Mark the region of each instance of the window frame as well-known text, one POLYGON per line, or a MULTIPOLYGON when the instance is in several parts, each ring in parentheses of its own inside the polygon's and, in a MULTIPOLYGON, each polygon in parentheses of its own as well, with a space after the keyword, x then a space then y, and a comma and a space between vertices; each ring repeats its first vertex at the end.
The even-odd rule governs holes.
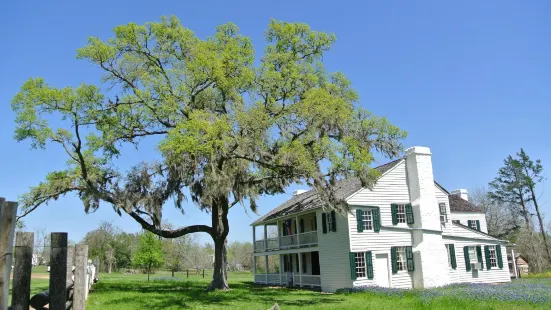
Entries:
POLYGON ((406 204, 396 204, 396 215, 397 223, 400 224, 407 224, 406 209, 406 204), (402 210, 403 212, 400 211, 402 210))
POLYGON ((441 219, 440 217, 440 222, 443 223, 447 223, 448 221, 447 211, 447 207, 445 203, 439 203, 439 208, 441 219), (442 221, 442 216, 444 216, 444 221, 442 221))
POLYGON ((373 213, 371 209, 367 210, 361 210, 362 214, 362 227, 363 231, 372 231, 374 230, 373 213), (366 220, 366 216, 368 217, 366 220), (367 226, 365 225, 368 224, 367 226))
POLYGON ((492 245, 488 246, 489 251, 490 263, 491 268, 499 268, 498 266, 498 262, 496 246, 495 245, 492 245), (493 257, 492 255, 493 253, 493 257))
POLYGON ((400 247, 396 247, 396 260, 397 272, 408 272, 407 260, 406 253, 406 247, 404 246, 398 246, 400 247))
POLYGON ((332 226, 332 214, 331 212, 327 212, 326 218, 327 232, 331 232, 333 231, 332 226))
MULTIPOLYGON (((448 262, 448 266, 451 270, 452 269, 451 258, 450 245, 451 244, 445 244, 445 245, 447 252, 448 262)), ((470 256, 470 253, 469 254, 470 256)))
POLYGON ((482 261, 478 261, 478 257, 477 250, 476 251, 477 246, 468 246, 469 252, 469 259, 471 263, 483 263, 482 261))
POLYGON ((367 279, 367 267, 366 256, 364 252, 354 252, 355 256, 355 267, 356 279, 367 279))

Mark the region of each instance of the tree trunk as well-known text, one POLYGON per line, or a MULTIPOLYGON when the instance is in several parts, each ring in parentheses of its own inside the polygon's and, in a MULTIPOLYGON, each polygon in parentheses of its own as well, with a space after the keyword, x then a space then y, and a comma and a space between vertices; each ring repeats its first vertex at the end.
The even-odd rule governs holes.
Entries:
POLYGON ((539 222, 540 230, 541 233, 543 238, 544 247, 546 251, 548 258, 548 260, 551 264, 551 250, 547 241, 546 231, 545 230, 543 220, 539 210, 539 205, 538 205, 535 193, 534 187, 531 186, 529 187, 536 212, 537 217, 539 222))
POLYGON ((213 278, 206 290, 208 291, 221 290, 230 290, 227 280, 226 261, 227 263, 226 248, 226 239, 229 232, 229 225, 228 218, 229 206, 227 197, 218 197, 212 207, 212 226, 213 230, 212 235, 214 241, 215 253, 213 278))
POLYGON ((174 279, 174 270, 172 270, 172 276, 174 279))

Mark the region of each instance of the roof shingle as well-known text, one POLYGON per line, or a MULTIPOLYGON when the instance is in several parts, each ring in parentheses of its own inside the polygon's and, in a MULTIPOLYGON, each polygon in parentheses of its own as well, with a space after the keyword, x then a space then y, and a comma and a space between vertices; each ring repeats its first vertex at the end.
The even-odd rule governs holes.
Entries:
MULTIPOLYGON (((253 225, 262 222, 284 216, 317 208, 320 204, 320 201, 314 189, 308 191, 293 197, 269 212, 265 215, 253 222, 253 225)), ((357 191, 362 188, 359 178, 349 178, 337 182, 335 194, 338 199, 345 199, 357 191)), ((402 158, 374 168, 378 171, 381 175, 388 171, 398 164, 402 159, 402 158)))

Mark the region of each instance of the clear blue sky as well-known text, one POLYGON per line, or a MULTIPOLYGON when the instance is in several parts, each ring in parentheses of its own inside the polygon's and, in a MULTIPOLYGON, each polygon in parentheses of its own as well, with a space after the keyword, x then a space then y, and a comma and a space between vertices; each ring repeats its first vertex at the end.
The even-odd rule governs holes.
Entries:
MULTIPOLYGON (((348 75, 359 94, 361 104, 376 114, 385 116, 410 133, 405 146, 422 145, 432 148, 435 174, 438 181, 448 189, 481 187, 494 177, 504 158, 524 147, 528 154, 543 161, 547 176, 551 175, 550 113, 551 107, 551 2, 543 0, 523 1, 486 0, 456 1, 193 1, 99 1, 5 1, 0 12, 0 36, 2 40, 0 63, 0 195, 12 200, 40 181, 49 170, 63 169, 65 158, 60 150, 30 151, 29 143, 17 143, 13 140, 14 116, 9 102, 26 78, 41 76, 54 86, 78 85, 83 82, 99 84, 99 70, 87 62, 75 60, 76 49, 85 45, 88 36, 111 37, 113 27, 122 23, 156 21, 162 15, 177 15, 184 25, 203 38, 212 34, 217 25, 231 21, 239 26, 244 34, 253 38, 259 56, 264 47, 263 35, 270 18, 310 24, 313 29, 336 33, 337 42, 324 59, 329 70, 339 70, 348 75)), ((103 220, 112 221, 127 231, 136 231, 140 228, 128 217, 119 218, 107 204, 94 214, 85 215, 81 203, 74 197, 68 196, 41 208, 25 220, 29 230, 46 226, 49 231, 69 231, 71 240, 77 240, 103 220)), ((230 214, 231 227, 230 240, 252 240, 249 224, 258 216, 237 207, 230 214)), ((209 222, 209 217, 190 205, 185 216, 172 211, 164 212, 171 222, 182 225, 209 222)), ((261 198, 259 213, 264 214, 291 195, 261 198)), ((543 192, 544 210, 551 219, 551 189, 539 188, 543 192)), ((129 163, 151 155, 147 151, 127 156, 129 163)))

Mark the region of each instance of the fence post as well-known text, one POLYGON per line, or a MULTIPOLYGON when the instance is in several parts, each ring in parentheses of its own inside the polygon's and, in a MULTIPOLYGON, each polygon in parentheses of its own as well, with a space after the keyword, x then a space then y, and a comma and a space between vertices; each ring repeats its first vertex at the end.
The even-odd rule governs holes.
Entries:
POLYGON ((15 261, 13 281, 12 298, 12 310, 28 310, 29 308, 30 292, 31 278, 34 237, 34 233, 30 232, 17 232, 16 237, 15 251, 14 253, 15 261))
POLYGON ((7 309, 8 307, 9 288, 10 282, 10 277, 12 262, 12 255, 16 220, 17 208, 18 204, 15 202, 7 202, 4 198, 0 198, 0 309, 7 309))
POLYGON ((77 244, 75 250, 75 266, 74 283, 73 306, 73 310, 84 310, 85 308, 86 293, 88 289, 88 284, 86 280, 87 271, 88 265, 88 246, 83 244, 77 244))
POLYGON ((203 269, 203 278, 205 278, 205 269, 203 269))
POLYGON ((50 267, 49 295, 50 297, 49 309, 58 310, 65 310, 67 298, 66 282, 67 274, 67 249, 68 237, 67 233, 51 233, 50 267))
POLYGON ((67 275, 66 282, 68 287, 74 283, 73 278, 74 274, 73 273, 73 267, 75 263, 75 247, 71 246, 67 246, 67 270, 66 268, 67 275))

